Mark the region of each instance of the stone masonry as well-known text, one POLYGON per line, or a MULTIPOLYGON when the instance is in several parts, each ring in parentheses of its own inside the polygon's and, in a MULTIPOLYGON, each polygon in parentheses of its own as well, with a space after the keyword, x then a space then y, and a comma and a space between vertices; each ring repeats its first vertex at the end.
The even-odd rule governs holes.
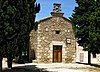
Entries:
MULTIPOLYGON (((61 62, 64 63, 70 63, 75 62, 75 52, 76 54, 75 46, 75 42, 76 44, 74 33, 72 28, 72 24, 67 18, 63 17, 63 13, 60 12, 60 7, 59 9, 58 7, 59 11, 58 9, 56 13, 56 9, 55 11, 54 9, 55 12, 51 12, 51 16, 47 18, 43 19, 39 21, 37 21, 37 26, 38 24, 37 30, 32 30, 30 34, 30 58, 31 60, 34 59, 37 61, 35 62, 42 63, 52 63, 53 61, 53 46, 55 45, 62 46, 62 51, 61 49, 62 57, 61 56, 62 60, 61 62)), ((56 5, 59 7, 60 4, 55 4, 54 3, 54 7, 55 9, 56 5)))

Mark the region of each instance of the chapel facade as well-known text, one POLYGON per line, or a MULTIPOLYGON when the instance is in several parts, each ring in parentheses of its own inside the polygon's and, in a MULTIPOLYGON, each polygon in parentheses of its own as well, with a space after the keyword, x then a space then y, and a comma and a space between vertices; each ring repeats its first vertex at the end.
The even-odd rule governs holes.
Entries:
POLYGON ((30 34, 30 43, 29 56, 30 60, 36 59, 35 60, 35 62, 40 63, 71 63, 75 62, 76 54, 76 41, 74 33, 72 26, 72 23, 68 19, 63 16, 64 13, 61 12, 61 4, 56 4, 55 2, 53 12, 51 12, 51 16, 43 19, 36 22, 36 26, 37 28, 36 30, 32 30, 30 34))

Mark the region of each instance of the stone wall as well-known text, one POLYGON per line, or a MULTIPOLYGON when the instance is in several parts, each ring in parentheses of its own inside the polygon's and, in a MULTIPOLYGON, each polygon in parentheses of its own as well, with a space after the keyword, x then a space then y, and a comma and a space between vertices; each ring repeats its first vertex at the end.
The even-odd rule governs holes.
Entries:
MULTIPOLYGON (((31 49, 34 49, 35 50, 35 54, 37 62, 40 63, 52 63, 53 57, 53 45, 62 45, 62 62, 66 63, 70 63, 75 61, 75 37, 73 31, 71 22, 66 19, 67 18, 54 16, 52 17, 50 17, 44 20, 42 20, 38 22, 38 30, 36 32, 34 31, 31 32, 31 36, 30 43, 31 49), (71 41, 71 43, 67 43, 67 41, 65 40, 70 39, 71 41), (56 32, 59 31, 59 33, 56 32)), ((32 58, 32 55, 31 56, 32 58)))
POLYGON ((37 44, 37 39, 38 35, 37 37, 37 31, 33 30, 32 30, 30 34, 30 43, 29 56, 30 60, 35 59, 36 59, 36 55, 35 52, 36 54, 37 44))

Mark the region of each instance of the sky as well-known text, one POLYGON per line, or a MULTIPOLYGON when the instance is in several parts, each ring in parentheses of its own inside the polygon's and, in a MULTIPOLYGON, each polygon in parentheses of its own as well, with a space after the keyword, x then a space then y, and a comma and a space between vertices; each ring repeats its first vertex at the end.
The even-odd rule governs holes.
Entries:
POLYGON ((40 20, 44 18, 46 18, 52 15, 49 13, 53 12, 53 5, 54 3, 58 3, 61 4, 61 9, 62 11, 60 12, 64 13, 64 17, 68 18, 71 17, 72 14, 74 9, 77 5, 75 1, 76 0, 36 0, 36 3, 40 3, 41 8, 40 6, 40 12, 36 14, 36 21, 40 20))

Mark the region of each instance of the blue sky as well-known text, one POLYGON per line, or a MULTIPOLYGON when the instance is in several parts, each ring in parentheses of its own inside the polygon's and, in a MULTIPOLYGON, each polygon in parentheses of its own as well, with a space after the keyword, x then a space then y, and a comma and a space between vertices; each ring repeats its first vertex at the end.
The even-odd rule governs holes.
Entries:
POLYGON ((41 7, 40 11, 36 16, 36 21, 50 16, 52 15, 50 14, 53 10, 53 5, 54 3, 58 3, 61 4, 62 13, 64 13, 64 17, 69 18, 67 17, 71 17, 72 14, 75 7, 76 6, 78 5, 76 4, 75 0, 38 0, 35 2, 40 3, 41 7))

